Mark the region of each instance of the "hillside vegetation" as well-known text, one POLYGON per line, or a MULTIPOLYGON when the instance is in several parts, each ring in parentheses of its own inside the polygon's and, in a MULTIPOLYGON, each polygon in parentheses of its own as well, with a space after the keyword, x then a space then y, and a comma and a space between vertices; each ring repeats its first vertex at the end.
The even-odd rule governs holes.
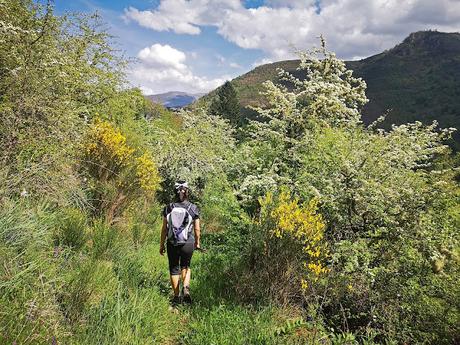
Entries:
POLYGON ((7 0, 0 3, 0 214, 0 344, 267 344, 458 344, 460 331, 460 192, 458 184, 458 161, 445 144, 452 131, 416 122, 385 130, 361 124, 361 109, 367 102, 365 84, 321 44, 321 49, 301 53, 299 66, 309 77, 302 81, 287 73, 284 77, 296 87, 286 88, 268 81, 264 85, 265 107, 257 110, 260 121, 252 121, 238 133, 226 118, 198 109, 173 113, 146 100, 138 89, 130 89, 124 76, 126 61, 117 54, 97 15, 56 16, 51 8, 32 1, 7 0), (202 244, 208 251, 193 254, 191 291, 195 303, 171 309, 167 259, 159 254, 161 207, 172 200, 174 181, 185 178, 191 187, 193 201, 201 208, 202 244))
MULTIPOLYGON (((419 121, 428 124, 435 120, 439 122, 442 127, 449 127, 460 128, 460 33, 446 33, 434 31, 419 31, 411 34, 400 44, 389 50, 362 60, 346 62, 347 67, 352 70, 355 76, 360 77, 367 83, 367 89, 366 94, 370 102, 363 107, 363 120, 367 125, 388 111, 388 116, 382 124, 387 129, 393 124, 401 124, 415 121, 419 121)), ((260 66, 249 72, 231 81, 238 94, 242 112, 246 117, 253 118, 256 114, 247 107, 252 106, 259 106, 267 103, 260 94, 263 89, 263 81, 270 80, 281 83, 277 69, 281 69, 289 72, 301 79, 306 77, 305 71, 297 70, 300 60, 277 62, 260 66)), ((454 147, 459 148, 460 136, 454 134, 456 141, 454 147)), ((214 97, 215 92, 211 92, 203 101, 214 97)))

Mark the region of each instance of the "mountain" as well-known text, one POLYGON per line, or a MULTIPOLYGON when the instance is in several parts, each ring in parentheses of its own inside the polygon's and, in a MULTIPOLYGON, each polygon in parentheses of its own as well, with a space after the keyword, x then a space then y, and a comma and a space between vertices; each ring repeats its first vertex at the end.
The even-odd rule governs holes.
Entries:
POLYGON ((363 110, 364 121, 368 122, 375 119, 388 109, 392 109, 387 119, 387 123, 403 123, 418 120, 428 124, 437 119, 442 127, 460 127, 460 33, 444 33, 433 31, 423 31, 410 34, 403 42, 392 49, 360 61, 348 62, 348 67, 354 70, 355 75, 363 78, 368 85, 367 94, 370 101, 363 110))
MULTIPOLYGON (((350 61, 346 62, 348 68, 353 70, 355 76, 362 77, 367 83, 367 95, 370 101, 363 109, 363 121, 368 124, 390 109, 384 127, 389 127, 391 123, 400 124, 417 120, 426 123, 430 123, 437 119, 441 127, 455 127, 460 129, 460 33, 446 33, 434 31, 421 31, 410 34, 404 41, 393 48, 376 55, 357 61, 350 61)), ((243 114, 251 119, 255 114, 247 106, 264 104, 263 98, 258 94, 262 89, 262 82, 269 80, 279 83, 276 70, 281 68, 290 72, 300 78, 306 77, 303 71, 295 71, 300 61, 296 60, 289 60, 259 66, 247 73, 233 80, 232 83, 238 94, 243 114)), ((215 90, 203 98, 203 102, 215 95, 215 90)), ((460 146, 460 136, 458 132, 454 137, 460 146)))
POLYGON ((154 102, 162 105, 168 108, 180 108, 188 105, 192 103, 204 94, 190 94, 185 92, 173 91, 164 93, 146 96, 148 98, 154 102))

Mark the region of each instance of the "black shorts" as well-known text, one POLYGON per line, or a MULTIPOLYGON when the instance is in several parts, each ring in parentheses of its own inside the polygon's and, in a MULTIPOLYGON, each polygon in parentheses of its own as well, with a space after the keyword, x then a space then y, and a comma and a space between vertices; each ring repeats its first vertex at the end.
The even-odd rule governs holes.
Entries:
POLYGON ((194 242, 187 243, 178 246, 174 246, 168 242, 167 245, 167 252, 169 264, 169 270, 171 275, 179 275, 182 269, 189 268, 190 266, 191 260, 195 245, 194 242))

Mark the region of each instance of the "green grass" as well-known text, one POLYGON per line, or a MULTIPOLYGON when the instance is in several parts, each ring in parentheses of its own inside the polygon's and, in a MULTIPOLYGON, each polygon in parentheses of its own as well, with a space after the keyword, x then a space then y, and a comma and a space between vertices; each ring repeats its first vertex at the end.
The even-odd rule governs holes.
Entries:
POLYGON ((82 334, 78 336, 77 344, 173 344, 181 323, 180 316, 169 311, 169 300, 155 288, 130 290, 119 284, 115 295, 104 298, 99 304, 89 309, 87 316, 87 326, 82 334))
POLYGON ((159 221, 154 217, 148 221, 148 232, 141 242, 136 242, 130 233, 132 226, 124 229, 105 226, 97 222, 92 225, 90 219, 82 220, 82 213, 72 212, 68 230, 62 219, 62 211, 47 206, 13 202, 5 204, 0 214, 0 343, 47 344, 54 342, 72 344, 175 344, 189 345, 288 344, 312 344, 347 343, 338 341, 321 327, 321 322, 305 322, 306 312, 292 306, 283 307, 257 303, 243 303, 232 290, 232 282, 227 280, 226 272, 237 254, 223 249, 222 234, 204 236, 204 243, 210 250, 206 253, 196 252, 193 257, 191 290, 194 302, 191 306, 183 305, 175 312, 170 310, 171 289, 169 285, 167 258, 159 254, 159 221), (79 229, 87 234, 87 242, 82 245, 79 229))

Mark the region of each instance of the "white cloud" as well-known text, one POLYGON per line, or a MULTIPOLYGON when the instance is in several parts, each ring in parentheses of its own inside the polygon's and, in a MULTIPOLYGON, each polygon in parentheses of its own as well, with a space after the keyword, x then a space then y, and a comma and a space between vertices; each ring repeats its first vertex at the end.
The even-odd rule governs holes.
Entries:
POLYGON ((146 47, 141 50, 138 54, 138 58, 146 65, 153 67, 167 67, 179 70, 185 70, 188 68, 184 63, 186 59, 186 55, 183 52, 173 48, 168 45, 154 44, 150 47, 146 47))
POLYGON ((230 78, 230 76, 224 76, 212 79, 205 77, 195 75, 191 69, 186 63, 187 58, 187 54, 168 45, 154 44, 152 46, 143 48, 138 54, 138 63, 133 66, 129 72, 129 78, 135 86, 139 86, 144 94, 152 94, 161 93, 169 91, 183 91, 192 93, 203 92, 207 92, 217 87, 230 78))
POLYGON ((268 58, 265 58, 258 60, 253 63, 252 66, 254 68, 260 65, 262 65, 274 62, 274 61, 268 58))
POLYGON ((306 49, 318 44, 318 35, 323 34, 326 38, 330 48, 343 58, 350 58, 356 56, 367 56, 391 47, 400 41, 411 32, 426 29, 437 29, 441 31, 460 31, 460 0, 367 0, 320 0, 321 11, 317 13, 316 0, 268 0, 265 7, 246 9, 239 0, 161 0, 160 5, 154 10, 140 11, 132 7, 125 10, 125 19, 137 21, 140 25, 159 31, 172 31, 179 34, 199 34, 202 26, 212 26, 217 28, 217 32, 226 39, 242 48, 261 49, 272 59, 286 59, 294 56, 292 47, 306 49))
POLYGON ((158 11, 140 11, 130 6, 125 12, 125 19, 131 19, 137 22, 142 26, 158 31, 167 31, 172 30, 177 33, 182 34, 190 34, 195 35, 201 33, 200 27, 190 23, 196 20, 195 16, 190 16, 183 17, 184 11, 179 8, 184 1, 179 0, 174 2, 170 1, 162 2, 158 11), (161 15, 162 11, 168 13, 168 16, 161 15), (173 8, 177 5, 177 9, 173 8))
POLYGON ((230 62, 229 65, 231 68, 240 69, 243 67, 237 63, 233 62, 230 62))
POLYGON ((316 1, 314 0, 268 0, 265 2, 267 6, 272 7, 281 7, 300 8, 304 8, 310 6, 315 6, 316 1))
POLYGON ((231 68, 239 69, 243 67, 242 66, 235 62, 229 61, 223 56, 219 54, 216 54, 216 58, 219 66, 227 66, 231 68))

